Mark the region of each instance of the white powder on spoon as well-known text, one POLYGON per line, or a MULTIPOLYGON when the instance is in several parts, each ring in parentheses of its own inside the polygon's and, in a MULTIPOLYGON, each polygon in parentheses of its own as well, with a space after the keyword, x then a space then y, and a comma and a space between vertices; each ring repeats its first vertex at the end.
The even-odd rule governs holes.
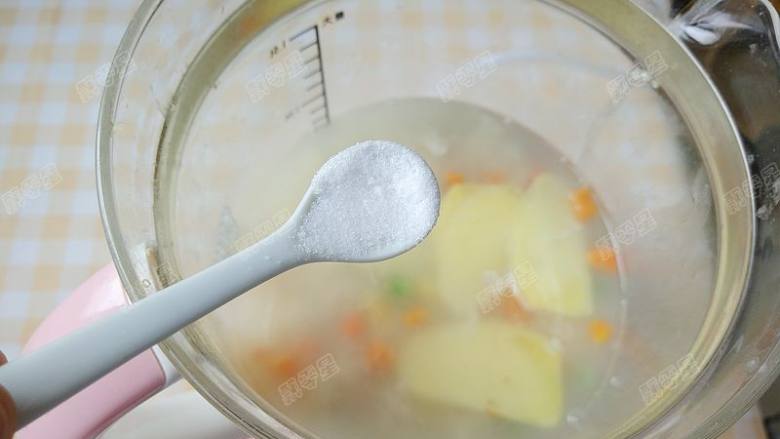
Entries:
POLYGON ((351 261, 368 261, 385 259, 407 251, 422 241, 433 227, 438 216, 440 194, 435 176, 425 161, 413 151, 403 146, 389 141, 372 140, 359 143, 330 158, 315 175, 309 190, 311 203, 307 206, 297 236, 298 244, 307 255, 316 259, 351 261))

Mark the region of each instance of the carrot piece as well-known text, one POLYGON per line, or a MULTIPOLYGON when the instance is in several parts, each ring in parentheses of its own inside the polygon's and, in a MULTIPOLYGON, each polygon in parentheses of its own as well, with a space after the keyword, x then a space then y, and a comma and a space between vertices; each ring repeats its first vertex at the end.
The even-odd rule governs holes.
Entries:
POLYGON ((278 377, 282 379, 289 379, 296 375, 300 369, 299 361, 293 355, 281 355, 276 357, 271 365, 273 373, 278 377))
POLYGON ((367 324, 365 318, 361 312, 352 312, 344 317, 341 323, 341 332, 351 338, 358 338, 363 335, 364 335, 367 329, 367 324))
POLYGON ((464 174, 452 171, 448 171, 445 175, 445 180, 447 187, 451 187, 458 184, 462 184, 465 180, 464 174))
POLYGON ((574 191, 570 197, 571 204, 573 213, 578 220, 582 222, 585 222, 594 217, 597 213, 597 206, 593 198, 592 191, 588 188, 584 187, 574 191))
POLYGON ((422 326, 426 324, 428 320, 429 315, 428 310, 421 306, 416 306, 411 308, 404 313, 403 318, 404 324, 408 327, 413 328, 417 328, 422 326))
POLYGON ((529 312, 526 310, 515 296, 511 294, 503 294, 500 305, 498 309, 499 313, 504 317, 510 320, 523 321, 527 321, 531 318, 529 312))
POLYGON ((590 265, 597 270, 609 273, 617 273, 617 258, 613 249, 609 247, 599 246, 588 251, 587 258, 590 265))
POLYGON ((378 373, 386 373, 390 371, 394 365, 395 356, 391 347, 386 343, 380 340, 375 340, 369 344, 366 351, 366 360, 368 368, 372 371, 378 373))
POLYGON ((603 320, 592 320, 589 325, 589 333, 591 338, 595 343, 599 344, 603 344, 610 340, 613 333, 613 329, 611 325, 607 322, 603 320))

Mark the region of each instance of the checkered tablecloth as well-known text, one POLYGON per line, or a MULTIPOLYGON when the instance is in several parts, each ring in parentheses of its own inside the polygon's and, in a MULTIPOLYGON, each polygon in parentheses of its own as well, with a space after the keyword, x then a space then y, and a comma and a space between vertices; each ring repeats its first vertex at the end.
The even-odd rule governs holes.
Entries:
POLYGON ((137 0, 110 1, 0 0, 0 348, 12 359, 18 355, 22 344, 55 304, 101 266, 110 262, 97 207, 94 165, 94 140, 99 98, 99 75, 104 74, 126 25, 137 5, 137 0))
MULTIPOLYGON (((110 261, 98 212, 95 185, 94 156, 94 137, 101 83, 119 40, 139 0, 90 1, 86 0, 0 0, 0 348, 12 360, 19 355, 23 343, 58 302, 97 269, 110 261)), ((750 438, 761 427, 754 412, 729 434, 728 438, 750 438)))

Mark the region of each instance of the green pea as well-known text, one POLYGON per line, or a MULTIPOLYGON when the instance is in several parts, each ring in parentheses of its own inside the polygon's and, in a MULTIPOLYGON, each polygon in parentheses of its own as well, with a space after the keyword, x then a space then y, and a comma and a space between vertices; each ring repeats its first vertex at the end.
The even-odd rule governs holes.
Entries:
POLYGON ((411 285, 409 280, 399 275, 395 275, 388 279, 388 291, 392 297, 401 299, 406 297, 410 294, 411 290, 411 285))

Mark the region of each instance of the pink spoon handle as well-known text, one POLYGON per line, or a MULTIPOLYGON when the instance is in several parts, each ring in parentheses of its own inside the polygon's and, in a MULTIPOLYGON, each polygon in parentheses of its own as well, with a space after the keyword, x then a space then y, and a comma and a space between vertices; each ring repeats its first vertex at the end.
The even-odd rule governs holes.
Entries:
MULTIPOLYGON (((170 382, 153 351, 150 348, 62 403, 18 432, 15 437, 19 439, 46 439, 50 438, 73 439, 94 438, 125 413, 162 389, 170 382)), ((37 329, 25 348, 25 352, 30 352, 99 318, 110 314, 127 305, 128 301, 113 265, 108 265, 92 276, 58 306, 37 329)))
POLYGON ((23 427, 69 398, 182 328, 250 289, 286 271, 309 261, 294 241, 296 222, 288 222, 272 235, 244 250, 179 281, 154 294, 122 307, 114 308, 114 312, 83 325, 70 333, 12 361, 0 368, 0 383, 14 401, 18 415, 17 426, 23 427))

